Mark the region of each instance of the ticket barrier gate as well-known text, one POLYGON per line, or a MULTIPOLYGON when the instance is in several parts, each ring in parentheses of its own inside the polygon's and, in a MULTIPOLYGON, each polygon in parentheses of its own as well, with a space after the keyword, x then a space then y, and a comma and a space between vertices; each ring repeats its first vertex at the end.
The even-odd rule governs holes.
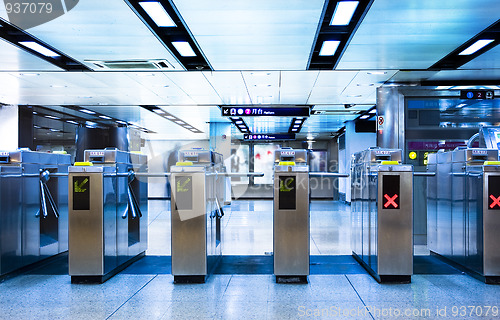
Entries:
POLYGON ((85 150, 85 162, 76 164, 69 168, 69 272, 72 283, 102 283, 144 255, 147 248, 147 225, 148 221, 147 198, 147 182, 140 178, 141 173, 147 172, 147 159, 145 155, 121 151, 114 149, 103 150, 85 150))
POLYGON ((174 283, 203 283, 219 262, 222 254, 222 232, 221 219, 223 215, 223 210, 220 204, 224 202, 224 175, 219 173, 223 166, 223 160, 222 155, 211 151, 199 149, 179 151, 177 165, 171 167, 170 183, 172 187, 171 210, 171 234, 172 274, 174 278, 174 283))
POLYGON ((277 283, 307 283, 309 272, 310 250, 309 187, 309 168, 307 164, 307 150, 277 149, 275 153, 274 178, 273 229, 273 240, 274 272, 277 283))
POLYGON ((67 171, 70 164, 70 155, 64 154, 35 152, 27 150, 19 150, 11 152, 0 152, 0 276, 18 271, 22 268, 68 250, 68 241, 67 226, 68 222, 67 199, 67 171))
POLYGON ((498 149, 472 148, 459 148, 449 152, 440 152, 429 155, 427 170, 436 172, 436 176, 428 179, 427 209, 428 219, 428 247, 431 253, 441 257, 487 283, 500 283, 500 234, 498 230, 500 226, 500 163, 498 159, 498 149))
POLYGON ((413 272, 413 166, 401 164, 402 150, 371 148, 354 154, 351 160, 351 242, 353 257, 379 282, 391 282, 406 283, 411 282, 411 276, 413 272))

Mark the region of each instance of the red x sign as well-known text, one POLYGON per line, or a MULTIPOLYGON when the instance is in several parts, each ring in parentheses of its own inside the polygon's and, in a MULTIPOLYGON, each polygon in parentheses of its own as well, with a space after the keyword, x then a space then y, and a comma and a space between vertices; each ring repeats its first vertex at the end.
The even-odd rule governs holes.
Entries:
POLYGON ((387 208, 391 205, 395 208, 399 207, 398 206, 395 202, 395 201, 398 196, 396 193, 393 197, 391 197, 385 193, 384 196, 384 197, 387 201, 384 205, 385 208, 387 208))
POLYGON ((490 195, 491 200, 493 201, 490 205, 490 207, 491 209, 498 205, 500 208, 500 196, 497 198, 492 195, 490 195))

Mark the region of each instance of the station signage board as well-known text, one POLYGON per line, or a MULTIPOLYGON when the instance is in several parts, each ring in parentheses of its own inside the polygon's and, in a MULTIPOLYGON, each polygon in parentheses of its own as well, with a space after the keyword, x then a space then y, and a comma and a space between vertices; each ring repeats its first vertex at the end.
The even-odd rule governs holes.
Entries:
POLYGON ((494 99, 494 90, 461 90, 460 93, 460 98, 463 99, 494 99))
POLYGON ((295 140, 296 135, 294 134, 245 134, 244 136, 244 140, 249 141, 256 140, 260 141, 261 140, 295 140))
POLYGON ((221 107, 222 116, 233 117, 231 116, 242 117, 259 117, 263 116, 270 117, 309 117, 310 113, 309 107, 263 107, 241 106, 221 107))

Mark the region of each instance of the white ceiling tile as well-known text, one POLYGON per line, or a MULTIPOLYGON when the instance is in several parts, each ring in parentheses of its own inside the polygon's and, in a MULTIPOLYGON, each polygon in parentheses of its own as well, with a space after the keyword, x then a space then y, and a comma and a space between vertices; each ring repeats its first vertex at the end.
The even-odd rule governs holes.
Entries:
POLYGON ((442 58, 497 20, 498 16, 490 13, 500 11, 500 2, 496 0, 479 0, 475 1, 467 0, 408 0, 404 1, 382 0, 377 0, 373 4, 351 41, 336 69, 427 69, 442 58))
POLYGON ((215 70, 302 70, 306 67, 324 4, 322 0, 303 1, 295 0, 255 0, 251 1, 239 0, 207 1, 201 0, 176 0, 175 4, 203 51, 215 70))
POLYGON ((85 0, 78 3, 73 9, 62 16, 27 31, 80 62, 87 60, 123 60, 146 59, 166 59, 178 70, 184 70, 174 57, 156 38, 123 0, 85 0))

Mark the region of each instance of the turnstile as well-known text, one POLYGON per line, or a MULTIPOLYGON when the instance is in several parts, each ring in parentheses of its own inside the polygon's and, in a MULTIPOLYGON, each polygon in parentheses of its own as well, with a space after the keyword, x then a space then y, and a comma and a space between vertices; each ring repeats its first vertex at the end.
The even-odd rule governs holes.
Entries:
POLYGON ((179 161, 176 165, 171 167, 170 183, 172 187, 171 210, 171 237, 172 273, 175 283, 183 283, 190 282, 197 283, 204 282, 209 274, 213 272, 222 255, 222 230, 221 219, 224 213, 221 206, 224 202, 224 189, 223 160, 222 155, 211 151, 199 149, 179 151, 179 161))
POLYGON ((413 271, 413 166, 401 164, 402 150, 372 148, 353 154, 351 164, 351 243, 353 256, 378 282, 410 282, 413 271))
POLYGON ((428 160, 428 171, 434 170, 436 176, 428 179, 428 211, 428 247, 431 252, 445 258, 448 261, 459 265, 471 274, 488 283, 500 283, 500 234, 498 230, 500 226, 500 166, 497 149, 471 148, 459 148, 453 151, 430 154, 428 160))
POLYGON ((19 150, 11 152, 0 152, 0 276, 14 271, 65 251, 68 249, 68 239, 67 228, 68 222, 67 199, 67 171, 70 164, 70 155, 64 154, 36 152, 25 150, 19 150), (59 174, 57 178, 50 178, 50 174, 54 175, 59 174))
POLYGON ((75 166, 69 168, 69 272, 72 283, 91 282, 102 283, 127 266, 144 255, 147 248, 147 225, 148 221, 147 198, 147 178, 142 179, 134 175, 147 171, 147 159, 145 155, 121 151, 114 149, 104 150, 85 150, 85 163, 75 163, 75 166))
POLYGON ((274 180, 273 227, 273 239, 274 273, 276 277, 276 282, 296 282, 307 283, 307 278, 309 274, 310 248, 309 185, 309 168, 307 164, 307 150, 277 149, 275 153, 274 180))

